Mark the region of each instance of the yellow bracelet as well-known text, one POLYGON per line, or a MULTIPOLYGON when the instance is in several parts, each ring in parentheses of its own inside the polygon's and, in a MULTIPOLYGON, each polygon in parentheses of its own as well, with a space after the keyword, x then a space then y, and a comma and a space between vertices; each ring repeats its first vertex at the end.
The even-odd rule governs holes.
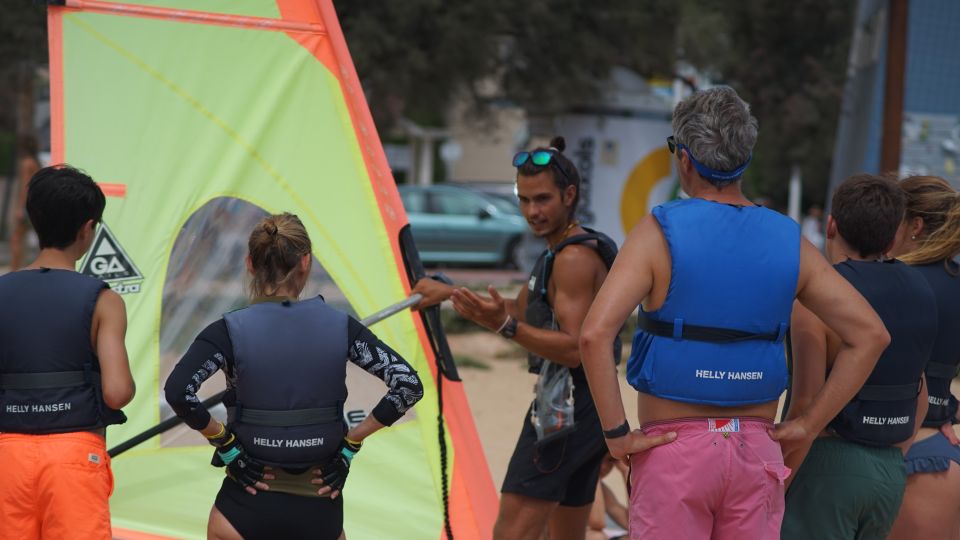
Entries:
POLYGON ((362 445, 362 441, 355 441, 345 436, 344 440, 350 444, 356 446, 360 446, 362 445))
POLYGON ((222 423, 220 423, 220 429, 218 433, 214 435, 203 435, 209 440, 219 438, 223 436, 225 432, 225 425, 222 423))

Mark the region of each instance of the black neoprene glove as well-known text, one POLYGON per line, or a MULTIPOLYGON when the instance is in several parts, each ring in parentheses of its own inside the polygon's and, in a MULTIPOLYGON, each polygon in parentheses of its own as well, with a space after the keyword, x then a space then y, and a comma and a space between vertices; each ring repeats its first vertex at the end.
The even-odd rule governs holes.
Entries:
POLYGON ((338 451, 328 464, 322 468, 322 477, 323 485, 331 488, 331 493, 341 491, 344 486, 350 467, 353 458, 362 446, 362 442, 357 442, 344 438, 338 451))
POLYGON ((256 488, 256 484, 264 479, 264 465, 249 455, 240 443, 236 436, 229 430, 224 427, 216 437, 208 437, 208 441, 216 448, 211 464, 217 467, 226 467, 226 474, 232 479, 245 487, 256 488))

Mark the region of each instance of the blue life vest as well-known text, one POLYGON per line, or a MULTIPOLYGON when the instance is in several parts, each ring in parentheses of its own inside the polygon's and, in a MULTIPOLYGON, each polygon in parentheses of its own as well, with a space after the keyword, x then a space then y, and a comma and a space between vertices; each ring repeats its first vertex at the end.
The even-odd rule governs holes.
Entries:
POLYGON ((665 301, 660 309, 647 313, 640 307, 639 322, 627 368, 627 381, 638 391, 674 401, 719 406, 736 406, 776 401, 786 387, 788 379, 783 340, 788 328, 799 273, 800 225, 783 215, 759 206, 736 206, 695 198, 675 201, 656 207, 653 211, 669 247, 671 259, 671 277, 665 301))
POLYGON ((234 354, 235 385, 233 389, 235 402, 228 405, 228 425, 251 455, 266 464, 290 467, 306 467, 324 462, 336 452, 346 431, 343 415, 343 404, 347 396, 346 377, 348 316, 326 305, 321 297, 299 302, 262 302, 224 315, 234 354))
POLYGON ((921 376, 928 361, 937 333, 937 304, 932 290, 920 273, 904 263, 894 260, 883 262, 849 260, 835 265, 836 270, 853 285, 871 305, 884 324, 891 338, 891 342, 881 355, 862 389, 858 393, 829 424, 829 428, 842 438, 861 444, 875 446, 888 446, 907 441, 913 434, 921 376))
POLYGON ((0 406, 0 432, 43 434, 85 431, 126 422, 123 412, 111 409, 103 403, 99 363, 91 341, 92 319, 99 295, 108 285, 103 281, 68 270, 40 269, 13 272, 0 277, 0 406))
POLYGON ((924 277, 933 290, 937 301, 938 329, 930 359, 925 370, 927 379, 929 408, 923 423, 924 427, 939 427, 948 423, 956 423, 958 400, 951 392, 950 387, 960 363, 960 297, 960 269, 954 261, 939 261, 934 263, 913 266, 924 277))

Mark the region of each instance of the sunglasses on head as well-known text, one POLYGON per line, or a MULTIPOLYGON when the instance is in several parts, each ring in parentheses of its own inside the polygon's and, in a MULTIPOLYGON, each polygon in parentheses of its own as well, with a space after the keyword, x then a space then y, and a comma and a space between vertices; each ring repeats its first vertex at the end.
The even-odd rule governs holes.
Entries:
POLYGON ((555 161, 555 152, 548 150, 538 150, 533 152, 525 151, 518 152, 513 159, 513 166, 519 168, 529 161, 535 165, 541 167, 549 166, 552 161, 556 169, 564 176, 568 183, 572 182, 569 177, 560 164, 555 161))
POLYGON ((668 149, 671 154, 675 153, 678 146, 682 146, 677 144, 675 137, 672 135, 667 137, 666 141, 668 146, 668 149))

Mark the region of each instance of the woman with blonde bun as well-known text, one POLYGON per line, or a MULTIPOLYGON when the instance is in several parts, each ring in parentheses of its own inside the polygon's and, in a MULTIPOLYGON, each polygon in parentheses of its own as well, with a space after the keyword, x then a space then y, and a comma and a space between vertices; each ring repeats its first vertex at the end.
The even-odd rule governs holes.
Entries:
POLYGON ((925 419, 905 457, 905 464, 908 477, 903 503, 891 533, 891 539, 960 539, 960 443, 952 425, 957 423, 958 400, 949 389, 960 362, 960 266, 953 260, 960 252, 960 194, 946 181, 938 177, 912 176, 900 183, 908 201, 905 217, 891 255, 915 267, 925 276, 936 296, 938 308, 938 330, 932 353, 925 371, 929 395, 925 419))
POLYGON ((210 515, 208 537, 212 539, 306 538, 328 540, 344 538, 342 492, 353 456, 359 451, 365 438, 402 417, 423 395, 422 383, 410 365, 357 320, 325 304, 322 297, 298 300, 308 280, 312 260, 310 238, 297 216, 286 213, 265 217, 251 232, 246 266, 251 276, 251 304, 207 326, 198 336, 165 383, 166 398, 176 413, 215 447, 213 463, 227 471, 210 515), (349 430, 343 418, 343 405, 347 395, 346 378, 347 360, 382 379, 390 389, 367 418, 349 430), (196 395, 202 383, 220 369, 226 374, 228 422, 226 426, 210 416, 196 395))

